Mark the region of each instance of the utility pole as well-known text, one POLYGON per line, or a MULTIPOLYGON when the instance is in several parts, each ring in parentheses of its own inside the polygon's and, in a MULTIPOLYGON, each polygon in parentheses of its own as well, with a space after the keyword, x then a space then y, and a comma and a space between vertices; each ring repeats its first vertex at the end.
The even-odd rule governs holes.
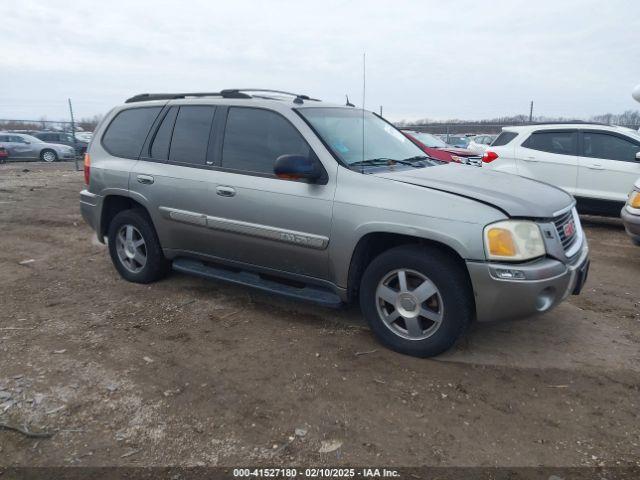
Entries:
POLYGON ((73 140, 74 146, 74 157, 75 167, 76 171, 79 171, 77 153, 78 150, 77 145, 77 141, 75 133, 75 124, 71 100, 69 97, 68 101, 71 121, 71 128, 72 132, 71 132, 73 140))
POLYGON ((381 104, 380 109, 380 117, 384 116, 383 115, 383 107, 381 104))
POLYGON ((530 110, 529 119, 529 123, 532 123, 533 119, 533 106, 534 102, 532 100, 530 103, 530 110))

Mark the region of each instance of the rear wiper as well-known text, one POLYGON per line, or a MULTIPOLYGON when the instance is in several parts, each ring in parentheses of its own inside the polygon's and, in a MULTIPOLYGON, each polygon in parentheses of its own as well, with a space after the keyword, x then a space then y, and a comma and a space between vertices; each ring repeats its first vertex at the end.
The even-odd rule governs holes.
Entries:
POLYGON ((363 160, 355 162, 348 164, 351 166, 379 166, 384 165, 391 166, 395 164, 400 164, 404 165, 413 166, 411 162, 407 160, 398 160, 382 157, 378 158, 363 160))

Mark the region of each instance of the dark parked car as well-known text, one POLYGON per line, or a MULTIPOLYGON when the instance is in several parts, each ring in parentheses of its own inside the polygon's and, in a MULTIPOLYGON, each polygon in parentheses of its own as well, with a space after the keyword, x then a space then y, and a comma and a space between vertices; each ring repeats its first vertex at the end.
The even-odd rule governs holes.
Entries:
POLYGON ((478 166, 482 166, 482 157, 475 151, 453 147, 434 135, 428 133, 409 130, 402 130, 402 133, 424 152, 432 158, 447 162, 453 162, 478 166))
POLYGON ((47 143, 67 145, 75 148, 78 156, 84 155, 88 147, 88 143, 76 137, 75 144, 73 136, 69 133, 44 131, 42 132, 34 132, 32 135, 47 143))

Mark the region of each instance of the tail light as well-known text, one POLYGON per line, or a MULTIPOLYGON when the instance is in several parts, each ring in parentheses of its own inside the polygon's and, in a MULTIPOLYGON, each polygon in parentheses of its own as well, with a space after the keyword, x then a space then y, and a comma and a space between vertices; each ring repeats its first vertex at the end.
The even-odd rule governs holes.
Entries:
POLYGON ((90 159, 90 155, 86 152, 84 155, 84 181, 86 185, 89 185, 90 181, 90 163, 91 163, 90 159))
POLYGON ((490 163, 498 158, 498 156, 495 152, 491 151, 486 151, 483 156, 482 159, 483 163, 490 163))

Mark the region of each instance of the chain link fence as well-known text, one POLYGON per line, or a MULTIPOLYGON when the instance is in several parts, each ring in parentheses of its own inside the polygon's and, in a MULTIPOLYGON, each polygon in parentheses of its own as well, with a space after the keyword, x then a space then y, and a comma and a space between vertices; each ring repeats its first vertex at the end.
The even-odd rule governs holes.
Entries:
MULTIPOLYGON (((397 124, 396 126, 400 128, 440 135, 455 135, 488 134, 496 135, 500 133, 503 127, 512 126, 520 126, 535 125, 537 122, 516 122, 494 123, 439 123, 409 124, 397 124)), ((640 124, 619 124, 618 126, 629 128, 637 131, 640 127, 640 124)))

